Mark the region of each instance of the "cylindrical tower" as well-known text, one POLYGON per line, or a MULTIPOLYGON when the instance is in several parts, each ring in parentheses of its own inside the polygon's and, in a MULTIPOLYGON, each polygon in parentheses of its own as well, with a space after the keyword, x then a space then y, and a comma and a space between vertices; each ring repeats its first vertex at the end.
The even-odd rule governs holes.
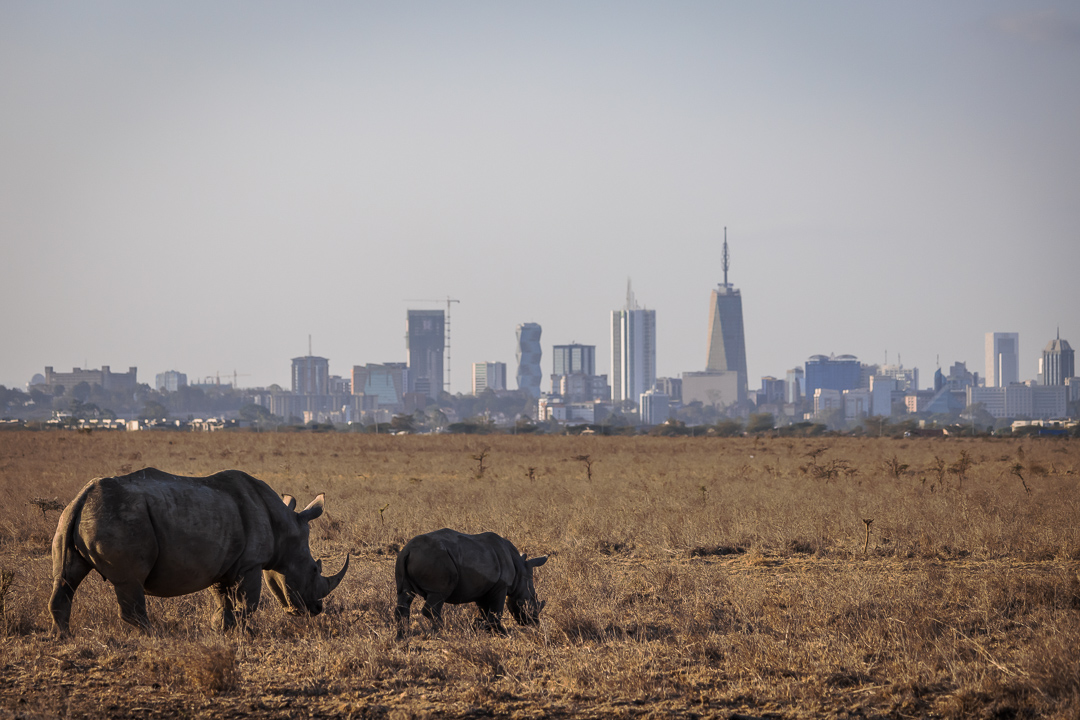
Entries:
POLYGON ((539 398, 541 393, 540 387, 542 375, 541 368, 541 348, 540 344, 541 326, 536 323, 524 323, 517 326, 517 350, 516 354, 517 366, 516 376, 518 388, 527 392, 534 398, 539 398))

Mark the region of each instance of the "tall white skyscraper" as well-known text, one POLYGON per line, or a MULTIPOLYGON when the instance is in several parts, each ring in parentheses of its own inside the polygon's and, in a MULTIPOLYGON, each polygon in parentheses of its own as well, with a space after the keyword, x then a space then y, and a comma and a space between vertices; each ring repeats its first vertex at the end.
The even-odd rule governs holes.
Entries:
POLYGON ((986 371, 986 387, 1006 387, 1011 383, 1019 383, 1019 333, 996 333, 990 332, 985 335, 986 371))
POLYGON ((611 312, 611 374, 612 398, 615 403, 631 401, 637 406, 641 394, 653 388, 656 380, 656 331, 655 310, 642 309, 637 303, 628 280, 626 308, 611 312))

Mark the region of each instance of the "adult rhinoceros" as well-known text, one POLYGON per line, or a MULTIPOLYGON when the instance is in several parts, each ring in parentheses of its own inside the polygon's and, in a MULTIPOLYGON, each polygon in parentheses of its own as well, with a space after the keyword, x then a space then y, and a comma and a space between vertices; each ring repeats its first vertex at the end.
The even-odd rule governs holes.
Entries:
POLYGON ((405 637, 412 601, 417 594, 425 599, 422 614, 431 620, 436 630, 442 626, 441 612, 444 603, 459 604, 474 602, 481 612, 481 622, 487 629, 505 633, 501 618, 506 599, 510 600, 510 613, 519 624, 538 625, 540 612, 546 603, 538 603, 533 582, 533 568, 545 564, 547 556, 529 558, 519 553, 512 543, 492 532, 468 535, 447 528, 413 537, 397 555, 395 571, 397 602, 395 613, 399 638, 405 637))
POLYGON ((179 596, 210 588, 217 602, 214 625, 228 630, 258 606, 263 576, 273 594, 289 614, 319 614, 325 597, 337 587, 348 568, 348 555, 340 572, 330 578, 321 576, 321 561, 313 561, 309 547, 309 522, 323 514, 323 494, 298 513, 295 499, 287 495, 280 498, 266 483, 235 469, 200 478, 176 476, 150 467, 124 476, 95 479, 88 483, 62 513, 52 544, 54 585, 49 605, 57 631, 67 634, 73 594, 92 569, 113 584, 123 620, 142 629, 149 628, 144 596, 179 596), (234 600, 242 605, 234 610, 234 600))

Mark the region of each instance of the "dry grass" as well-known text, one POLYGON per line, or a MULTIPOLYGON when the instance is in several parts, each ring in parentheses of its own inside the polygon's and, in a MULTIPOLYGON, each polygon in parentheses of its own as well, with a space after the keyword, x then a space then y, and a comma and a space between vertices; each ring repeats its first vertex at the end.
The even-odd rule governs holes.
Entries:
POLYGON ((326 434, 37 433, 0 432, 0 634, 0 717, 210 717, 700 716, 849 717, 1076 717, 1080 712, 1080 444, 1066 440, 635 438, 559 437, 380 437, 326 434), (354 554, 352 569, 320 617, 288 618, 269 600, 255 615, 253 636, 210 631, 211 600, 205 593, 147 603, 156 631, 145 637, 120 623, 110 588, 92 574, 75 595, 71 640, 58 641, 49 634, 50 542, 58 514, 46 498, 66 502, 91 477, 123 473, 149 465, 190 476, 239 467, 305 502, 326 491, 328 513, 312 525, 312 549, 334 571, 346 551, 354 554), (511 628, 506 638, 476 632, 471 607, 447 608, 447 630, 433 637, 415 605, 408 641, 393 641, 393 561, 396 549, 416 533, 443 527, 500 532, 530 554, 553 555, 536 574, 538 594, 548 601, 539 629, 511 628))

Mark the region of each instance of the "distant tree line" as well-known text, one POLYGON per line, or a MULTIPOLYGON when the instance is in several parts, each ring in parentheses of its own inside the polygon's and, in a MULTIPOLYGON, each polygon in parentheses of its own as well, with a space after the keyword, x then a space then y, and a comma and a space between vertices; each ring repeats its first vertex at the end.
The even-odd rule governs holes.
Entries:
MULTIPOLYGON (((927 428, 944 429, 957 436, 1011 433, 1011 419, 995 419, 978 403, 952 414, 881 416, 847 419, 839 408, 826 412, 809 422, 766 413, 752 413, 746 418, 728 418, 722 410, 696 402, 675 408, 666 422, 653 427, 639 427, 630 414, 617 408, 599 423, 558 423, 535 419, 536 402, 522 391, 498 392, 486 390, 476 396, 444 394, 413 414, 397 414, 388 422, 354 424, 346 428, 327 423, 305 423, 299 418, 275 417, 268 408, 254 403, 252 391, 186 386, 174 392, 156 390, 142 383, 132 391, 105 391, 100 385, 83 382, 65 392, 63 385, 52 389, 35 387, 27 391, 0 385, 0 417, 44 421, 59 412, 73 420, 126 417, 147 420, 184 420, 196 417, 236 416, 257 430, 353 431, 390 434, 439 432, 465 434, 595 433, 605 435, 650 434, 660 436, 730 436, 745 435, 810 436, 837 434, 896 437, 927 432, 927 428)), ((1080 415, 1080 403, 1070 403, 1070 415, 1080 415)), ((282 392, 280 386, 271 386, 270 391, 282 392)), ((1071 435, 1080 435, 1080 430, 1073 429, 1071 435)))

